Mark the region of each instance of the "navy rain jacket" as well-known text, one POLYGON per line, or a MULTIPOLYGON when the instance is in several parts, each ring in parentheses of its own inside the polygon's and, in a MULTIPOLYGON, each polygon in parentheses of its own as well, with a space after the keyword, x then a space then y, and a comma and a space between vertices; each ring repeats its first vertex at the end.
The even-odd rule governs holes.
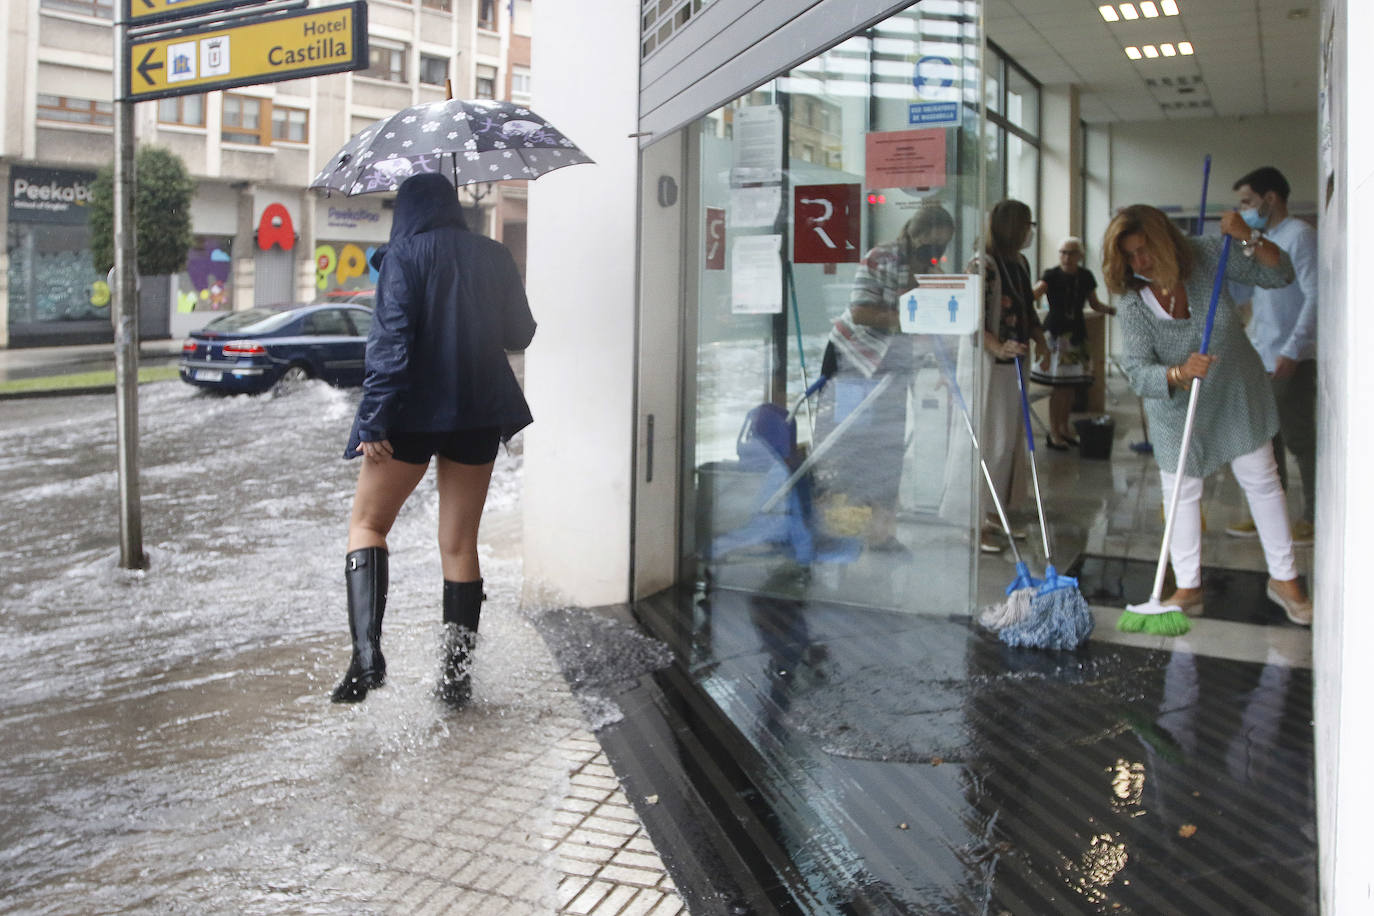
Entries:
POLYGON ((379 441, 394 432, 436 432, 497 426, 506 441, 533 419, 505 352, 527 348, 536 329, 512 253, 501 243, 467 231, 454 187, 437 173, 409 178, 398 191, 389 243, 383 253, 373 319, 367 343, 364 388, 344 457, 358 457, 361 441, 379 441))

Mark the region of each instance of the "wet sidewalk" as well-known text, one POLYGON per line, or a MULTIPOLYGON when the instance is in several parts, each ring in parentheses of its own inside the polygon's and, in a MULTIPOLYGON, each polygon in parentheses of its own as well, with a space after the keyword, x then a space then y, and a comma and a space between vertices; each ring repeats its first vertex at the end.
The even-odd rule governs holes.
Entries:
POLYGON ((152 568, 139 574, 118 569, 114 426, 108 395, 12 401, 0 415, 6 486, 0 494, 0 534, 7 548, 0 619, 0 740, 8 750, 0 776, 0 878, 7 910, 19 912, 192 912, 674 914, 686 909, 636 811, 647 794, 626 795, 540 632, 544 608, 523 603, 519 540, 519 456, 502 454, 484 523, 482 557, 487 586, 473 704, 455 712, 435 700, 441 576, 434 541, 437 501, 428 478, 402 513, 391 540, 392 584, 385 627, 390 683, 355 708, 331 705, 327 696, 348 658, 341 565, 355 466, 338 459, 357 395, 313 382, 285 397, 208 398, 175 381, 142 386, 140 398, 143 530, 152 568))

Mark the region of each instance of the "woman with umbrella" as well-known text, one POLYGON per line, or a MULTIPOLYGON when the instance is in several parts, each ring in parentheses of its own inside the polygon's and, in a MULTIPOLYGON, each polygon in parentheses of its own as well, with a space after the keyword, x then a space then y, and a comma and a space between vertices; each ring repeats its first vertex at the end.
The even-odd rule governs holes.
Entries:
POLYGON ((438 695, 456 706, 470 697, 469 669, 484 594, 477 552, 478 528, 498 446, 533 420, 505 351, 525 349, 536 331, 515 261, 503 244, 468 231, 453 184, 436 173, 408 177, 397 194, 389 244, 382 250, 376 306, 367 344, 364 389, 344 457, 363 457, 349 527, 345 572, 353 653, 347 673, 332 694, 335 702, 358 702, 385 680, 386 666, 379 645, 388 584, 387 536, 403 503, 421 480, 432 457, 438 454, 439 542, 443 575, 443 619, 446 626, 446 658, 438 695))
MULTIPOLYGON (((1177 469, 1192 381, 1204 378, 1169 548, 1178 590, 1165 603, 1194 616, 1202 614, 1200 502, 1204 479, 1228 463, 1245 492, 1265 554, 1270 578, 1265 592, 1295 624, 1310 625, 1313 606, 1301 586, 1295 563, 1286 503, 1270 441, 1278 427, 1277 409, 1260 358, 1247 339, 1231 298, 1223 283, 1209 353, 1200 353, 1210 291, 1222 249, 1222 237, 1186 238, 1161 210, 1143 204, 1123 208, 1109 224, 1103 243, 1105 281, 1109 290, 1122 296, 1119 311, 1124 333, 1122 365, 1134 391, 1144 399, 1164 494, 1172 493, 1177 469)), ((1274 289, 1293 282, 1293 267, 1287 254, 1249 228, 1234 210, 1223 215, 1220 230, 1238 241, 1242 254, 1226 261, 1226 280, 1274 289)))

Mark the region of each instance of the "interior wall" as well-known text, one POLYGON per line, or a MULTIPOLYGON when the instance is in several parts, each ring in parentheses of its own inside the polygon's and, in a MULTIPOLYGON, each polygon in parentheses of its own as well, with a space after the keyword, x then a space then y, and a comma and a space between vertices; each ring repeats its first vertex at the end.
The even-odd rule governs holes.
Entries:
POLYGON ((535 420, 524 435, 524 572, 527 594, 591 606, 628 600, 634 415, 635 257, 638 148, 636 143, 639 27, 637 5, 620 5, 590 17, 579 3, 538 3, 532 53, 534 108, 587 152, 595 163, 557 170, 530 184, 527 289, 539 329, 525 359, 525 387, 535 420), (596 87, 596 105, 587 104, 587 87, 596 87))
POLYGON ((1042 270, 1058 264, 1058 247, 1066 236, 1081 234, 1082 195, 1079 174, 1082 162, 1081 135, 1079 128, 1079 87, 1071 85, 1046 85, 1041 90, 1041 176, 1040 207, 1036 237, 1042 270))

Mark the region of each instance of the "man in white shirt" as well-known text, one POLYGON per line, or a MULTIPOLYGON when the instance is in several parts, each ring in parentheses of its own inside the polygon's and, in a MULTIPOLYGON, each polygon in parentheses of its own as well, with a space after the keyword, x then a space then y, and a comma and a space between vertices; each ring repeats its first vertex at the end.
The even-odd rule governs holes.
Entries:
MULTIPOLYGON (((1292 451, 1297 461, 1303 488, 1303 515, 1292 525, 1295 544, 1312 543, 1315 492, 1316 408, 1317 250, 1315 231, 1308 223, 1288 215, 1289 183, 1278 169, 1266 165, 1239 179, 1232 188, 1238 192, 1239 211, 1258 239, 1261 233, 1291 257, 1296 274, 1295 282, 1281 289, 1232 288, 1237 302, 1249 298, 1253 308, 1247 334, 1269 373, 1279 412, 1280 431, 1274 438, 1275 455, 1284 488, 1288 488, 1286 449, 1292 451)), ((1239 537, 1256 537, 1253 522, 1248 519, 1227 528, 1227 533, 1239 537)))

